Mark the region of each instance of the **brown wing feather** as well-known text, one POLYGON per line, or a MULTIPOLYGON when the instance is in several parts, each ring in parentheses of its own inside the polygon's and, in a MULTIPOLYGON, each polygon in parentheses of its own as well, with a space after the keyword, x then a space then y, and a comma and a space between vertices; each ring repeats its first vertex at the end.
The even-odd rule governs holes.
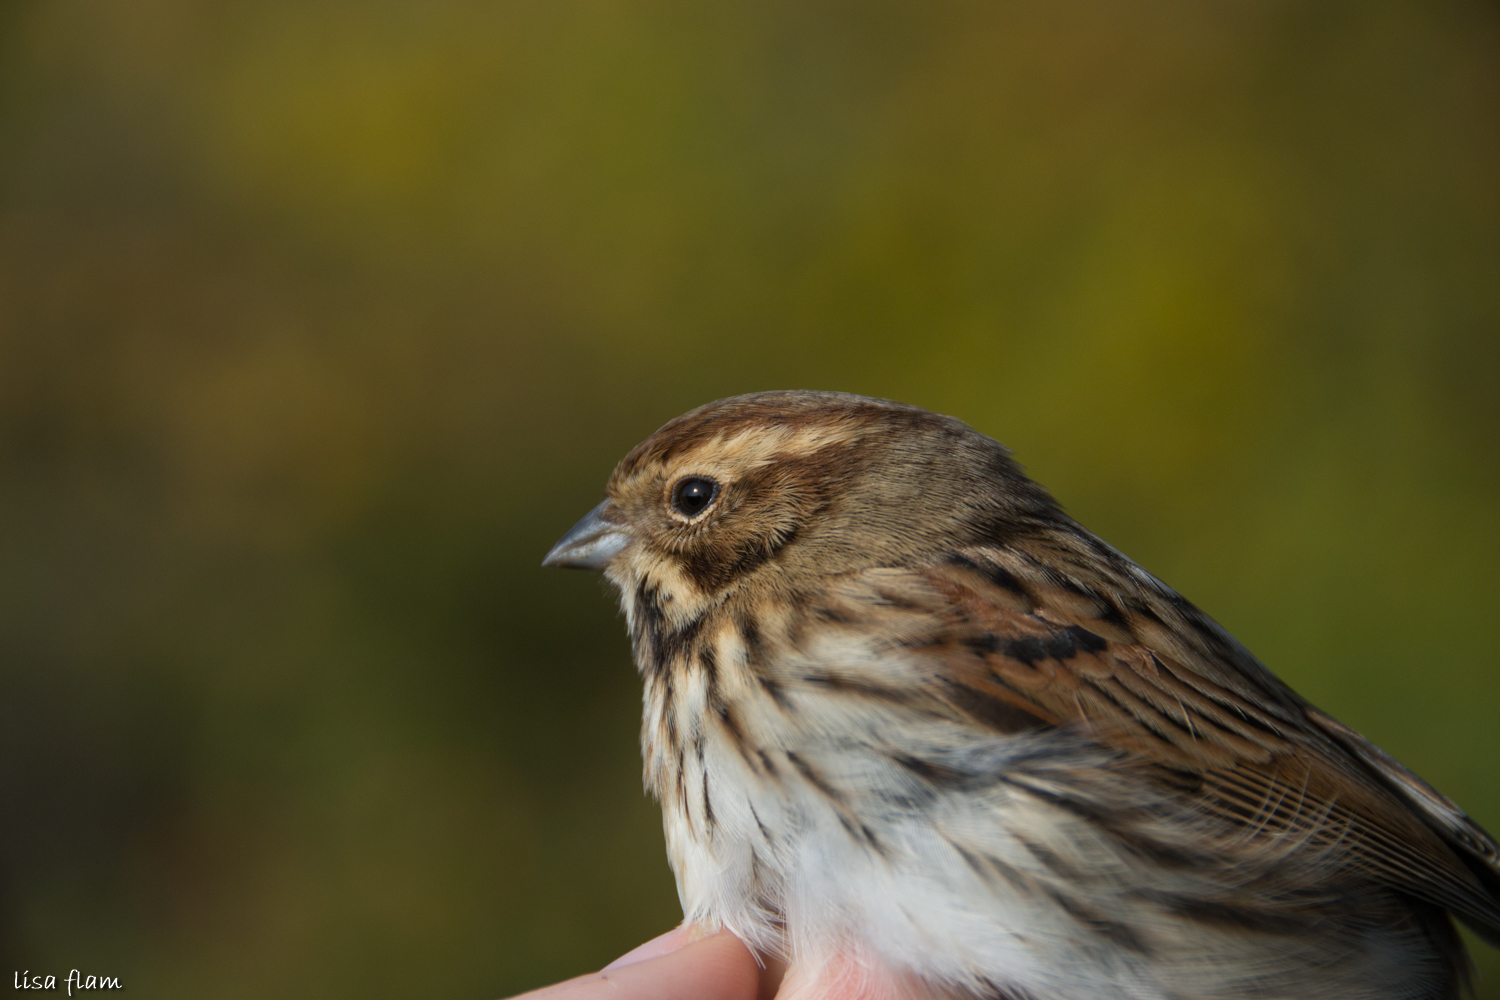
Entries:
POLYGON ((1490 940, 1500 939, 1500 868, 1494 841, 1444 798, 1367 740, 1304 703, 1190 604, 1142 574, 1113 581, 1122 597, 1114 600, 1058 572, 1056 553, 1044 563, 1012 550, 970 550, 943 566, 921 571, 919 590, 943 606, 926 634, 903 636, 902 645, 928 647, 954 689, 980 695, 957 705, 982 724, 987 714, 972 705, 999 703, 1043 724, 1085 726, 1093 738, 1161 769, 1197 776, 1187 793, 1202 813, 1235 823, 1249 842, 1300 840, 1346 866, 1454 911, 1490 940))

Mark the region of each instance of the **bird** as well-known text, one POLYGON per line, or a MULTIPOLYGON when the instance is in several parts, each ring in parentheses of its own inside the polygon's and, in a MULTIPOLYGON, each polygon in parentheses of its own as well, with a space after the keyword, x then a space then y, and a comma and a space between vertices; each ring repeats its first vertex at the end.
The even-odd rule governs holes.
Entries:
POLYGON ((1461 809, 1371 742, 1298 696, 1201 610, 1070 518, 999 443, 954 418, 891 401, 833 392, 773 391, 720 399, 673 419, 627 454, 609 477, 605 499, 560 539, 543 565, 599 570, 618 592, 642 684, 644 781, 663 809, 666 848, 688 927, 703 935, 729 929, 765 960, 786 963, 780 996, 792 1000, 1217 1000, 1221 998, 1453 998, 1467 990, 1470 964, 1452 918, 1500 946, 1500 849, 1461 809))

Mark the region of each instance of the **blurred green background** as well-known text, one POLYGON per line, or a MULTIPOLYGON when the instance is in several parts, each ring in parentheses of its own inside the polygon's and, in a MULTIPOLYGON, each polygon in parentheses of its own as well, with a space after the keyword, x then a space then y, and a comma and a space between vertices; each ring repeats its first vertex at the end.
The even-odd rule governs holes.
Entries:
MULTIPOLYGON (((496 997, 596 967, 679 917, 654 806, 640 794, 637 687, 620 619, 596 578, 538 568, 547 546, 597 501, 612 463, 670 416, 717 397, 764 388, 826 388, 887 396, 953 414, 1007 443, 1081 520, 1209 610, 1299 690, 1409 763, 1493 830, 1500 830, 1500 615, 1500 9, 1492 2, 885 3, 853 0, 467 2, 144 0, 128 4, 13 0, 0 8, 0 945, 14 970, 115 974, 138 997, 496 997)), ((1500 997, 1498 953, 1481 951, 1482 996, 1500 997)))

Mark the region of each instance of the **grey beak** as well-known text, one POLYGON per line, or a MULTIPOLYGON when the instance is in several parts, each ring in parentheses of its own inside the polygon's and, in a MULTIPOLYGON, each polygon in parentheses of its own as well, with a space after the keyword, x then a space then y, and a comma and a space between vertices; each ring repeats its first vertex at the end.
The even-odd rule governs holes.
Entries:
POLYGON ((611 520, 615 508, 610 500, 604 500, 577 523, 556 543, 543 560, 542 566, 600 570, 629 543, 630 537, 611 520))

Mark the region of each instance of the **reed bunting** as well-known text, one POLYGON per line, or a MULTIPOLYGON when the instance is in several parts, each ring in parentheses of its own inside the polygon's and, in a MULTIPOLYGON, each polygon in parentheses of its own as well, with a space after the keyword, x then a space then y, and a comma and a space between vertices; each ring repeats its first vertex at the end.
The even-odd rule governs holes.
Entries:
POLYGON ((601 503, 555 545, 545 564, 598 569, 618 588, 644 687, 643 747, 647 785, 663 806, 667 848, 688 924, 706 933, 726 926, 759 953, 788 962, 782 997, 893 1000, 898 997, 1056 1000, 1228 998, 1453 998, 1464 988, 1468 961, 1449 914, 1500 944, 1500 855, 1494 841, 1454 805, 1373 744, 1298 697, 1203 612, 1066 516, 1000 445, 954 419, 892 402, 827 392, 771 392, 720 400, 673 420, 623 458, 601 503))

